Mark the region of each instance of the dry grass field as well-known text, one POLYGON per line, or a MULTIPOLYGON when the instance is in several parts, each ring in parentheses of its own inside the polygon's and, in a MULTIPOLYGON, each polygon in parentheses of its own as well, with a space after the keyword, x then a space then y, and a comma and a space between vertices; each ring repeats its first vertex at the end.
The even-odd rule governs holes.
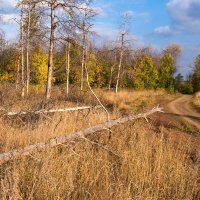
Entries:
MULTIPOLYGON (((58 199, 100 199, 105 200, 116 199, 133 199, 142 200, 146 199, 150 200, 165 199, 196 200, 200 198, 199 177, 199 151, 198 147, 194 145, 194 138, 186 133, 167 128, 160 126, 154 125, 153 120, 148 123, 142 119, 111 128, 111 131, 105 130, 96 133, 85 138, 79 138, 74 142, 60 145, 54 148, 39 152, 35 152, 29 155, 5 163, 0 166, 0 199, 4 200, 9 199, 31 199, 35 200, 58 199)), ((21 148, 39 141, 47 140, 55 136, 67 134, 98 123, 104 122, 106 118, 105 112, 101 109, 97 110, 49 114, 35 116, 13 117, 0 117, 0 152, 2 153, 17 148, 21 148)), ((150 108, 162 99, 168 101, 175 97, 162 91, 145 91, 141 92, 127 91, 122 91, 117 95, 113 92, 96 90, 100 98, 109 110, 112 119, 120 117, 124 115, 142 112, 150 108)), ((2 86, 1 90, 5 91, 1 108, 7 109, 1 111, 2 115, 8 111, 35 110, 40 109, 42 105, 42 93, 34 93, 21 101, 14 92, 9 92, 2 86)), ((84 105, 97 105, 96 101, 91 94, 86 91, 79 95, 75 91, 68 97, 64 97, 62 89, 54 88, 53 97, 47 108, 57 108, 74 107, 84 105)))

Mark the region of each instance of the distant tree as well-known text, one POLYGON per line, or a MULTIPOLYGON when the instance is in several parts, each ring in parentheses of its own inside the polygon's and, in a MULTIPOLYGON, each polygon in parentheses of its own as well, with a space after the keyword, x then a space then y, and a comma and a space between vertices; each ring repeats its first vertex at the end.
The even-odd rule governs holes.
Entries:
POLYGON ((41 49, 38 51, 33 53, 32 59, 32 63, 34 72, 33 79, 34 83, 42 86, 42 85, 46 84, 47 80, 47 76, 46 76, 48 69, 48 54, 44 53, 42 49, 41 49))
POLYGON ((3 50, 6 44, 5 36, 5 32, 1 29, 0 30, 0 51, 4 51, 3 50))
POLYGON ((112 52, 111 50, 111 53, 113 53, 113 59, 110 60, 114 60, 112 61, 114 62, 110 63, 110 72, 109 83, 108 88, 110 91, 113 79, 113 75, 114 69, 116 65, 117 59, 117 51, 118 49, 117 48, 118 38, 117 38, 115 46, 112 52))
POLYGON ((50 99, 51 94, 51 90, 52 82, 51 82, 53 70, 53 59, 54 51, 55 37, 55 33, 56 25, 55 18, 56 2, 55 0, 49 0, 50 10, 50 33, 49 44, 49 48, 48 65, 48 71, 47 80, 46 91, 45 98, 46 96, 46 101, 50 99))
POLYGON ((104 85, 103 72, 103 68, 101 64, 101 63, 98 62, 96 55, 92 53, 88 53, 87 64, 88 71, 89 77, 89 81, 91 85, 91 86, 96 87, 102 87, 104 85))
POLYGON ((20 13, 21 11, 20 18, 20 52, 21 68, 21 97, 23 98, 25 94, 25 73, 24 56, 24 0, 21 0, 20 3, 20 13))
POLYGON ((19 53, 16 44, 9 44, 4 47, 2 51, 0 51, 0 81, 13 81, 15 79, 15 75, 17 67, 17 63, 19 53))
POLYGON ((184 77, 179 73, 175 78, 175 90, 184 94, 192 94, 193 92, 192 77, 192 75, 188 75, 186 80, 184 80, 184 77))
POLYGON ((181 53, 182 49, 181 45, 180 44, 176 44, 172 43, 168 45, 164 51, 166 51, 164 52, 170 54, 173 58, 174 64, 176 65, 177 60, 181 53))
POLYGON ((102 48, 101 46, 96 53, 96 55, 97 61, 100 66, 102 66, 102 71, 101 75, 104 82, 103 87, 109 86, 108 87, 109 90, 114 86, 113 77, 116 73, 116 67, 115 69, 117 58, 116 53, 116 49, 114 48, 110 49, 111 44, 104 44, 102 48))
POLYGON ((193 81, 193 84, 194 92, 200 91, 200 54, 198 55, 197 56, 195 60, 195 65, 193 75, 193 79, 192 77, 193 81))
POLYGON ((174 62, 174 59, 171 54, 164 52, 164 53, 160 61, 160 63, 158 71, 159 78, 158 85, 161 88, 168 89, 170 91, 174 91, 174 87, 175 81, 173 76, 176 69, 174 62))
POLYGON ((175 89, 176 91, 180 91, 181 85, 184 80, 184 78, 182 74, 180 73, 176 75, 175 80, 175 89))
POLYGON ((127 34, 127 27, 131 17, 128 13, 126 13, 122 15, 122 30, 120 38, 121 39, 120 43, 121 41, 120 50, 120 54, 119 59, 118 70, 116 82, 115 92, 117 93, 118 91, 120 77, 122 65, 123 58, 125 46, 125 37, 127 34))
POLYGON ((135 80, 134 81, 134 87, 137 89, 151 89, 156 88, 157 84, 158 76, 157 71, 153 65, 153 61, 151 57, 148 55, 142 55, 137 61, 135 65, 135 70, 133 76, 135 80))
POLYGON ((185 84, 186 82, 185 93, 188 94, 192 94, 194 91, 192 80, 192 74, 189 74, 186 79, 185 84))

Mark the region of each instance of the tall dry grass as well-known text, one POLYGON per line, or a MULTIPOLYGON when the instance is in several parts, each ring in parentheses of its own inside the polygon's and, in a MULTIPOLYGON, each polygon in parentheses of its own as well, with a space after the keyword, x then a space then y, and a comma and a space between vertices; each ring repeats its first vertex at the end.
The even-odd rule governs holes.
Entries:
MULTIPOLYGON (((105 130, 90 136, 86 139, 80 138, 75 142, 67 144, 63 144, 57 147, 40 152, 35 152, 30 155, 17 160, 13 160, 0 166, 0 199, 32 199, 36 200, 57 199, 100 199, 104 200, 117 199, 171 199, 184 199, 191 200, 200 198, 199 187, 199 159, 198 151, 195 150, 188 136, 181 133, 175 133, 170 129, 159 128, 147 123, 143 121, 136 121, 112 128, 112 134, 105 130)), ((106 116, 102 109, 88 113, 88 111, 39 116, 20 117, 12 119, 8 118, 0 118, 0 151, 3 152, 16 148, 20 148, 39 141, 43 141, 55 136, 71 133, 72 132, 106 120, 106 116)), ((122 91, 117 95, 111 92, 96 90, 101 99, 107 106, 112 108, 110 111, 112 118, 117 118, 124 114, 124 109, 128 113, 133 113, 145 109, 154 104, 162 97, 169 99, 174 97, 162 92, 146 91, 140 92, 122 91)), ((95 105, 96 101, 87 91, 80 94, 73 93, 68 97, 63 97, 62 89, 55 88, 53 92, 53 97, 48 107, 64 107, 80 105, 90 104, 95 105)), ((42 93, 31 94, 28 98, 22 100, 14 95, 12 99, 9 98, 9 92, 6 95, 7 100, 2 106, 13 111, 25 109, 22 105, 26 104, 26 109, 32 110, 38 108, 41 101, 42 93)))
POLYGON ((121 90, 117 93, 108 91, 97 90, 97 92, 103 100, 108 106, 113 107, 123 112, 124 111, 125 113, 136 112, 143 110, 147 108, 152 108, 150 107, 155 106, 156 103, 161 102, 164 100, 167 102, 173 99, 178 95, 174 94, 168 94, 166 91, 162 90, 146 90, 142 91, 126 90, 121 90))
MULTIPOLYGON (((21 116, 6 117, 0 118, 0 152, 5 152, 17 148, 21 148, 37 142, 46 140, 59 135, 68 134, 89 126, 106 121, 106 115, 102 109, 87 111, 85 111, 62 113, 21 116)), ((161 91, 153 92, 155 91, 129 91, 123 90, 116 94, 113 92, 99 90, 95 90, 102 102, 108 107, 112 119, 118 118, 123 114, 131 114, 140 111, 149 107, 155 106, 157 100, 162 96, 167 94, 161 91), (109 106, 112 106, 111 110, 109 106)), ((84 105, 97 105, 95 98, 87 91, 80 94, 76 91, 72 91, 69 97, 65 97, 63 94, 63 88, 56 87, 53 91, 51 100, 47 108, 57 108, 74 107, 84 105)), ((42 93, 33 93, 29 95, 29 97, 22 99, 15 93, 9 93, 4 85, 4 103, 1 107, 7 108, 5 112, 10 111, 36 110, 41 109, 42 101, 42 93)), ((15 91, 11 86, 7 86, 9 87, 15 91)))
POLYGON ((186 200, 199 199, 199 171, 198 166, 191 158, 192 153, 190 141, 174 141, 167 133, 168 130, 160 129, 156 129, 149 124, 138 122, 134 124, 131 122, 128 124, 113 128, 111 138, 109 138, 109 133, 105 131, 89 137, 89 141, 84 139, 79 139, 75 144, 62 145, 53 149, 49 149, 44 152, 39 153, 35 153, 19 160, 12 161, 1 166, 0 175, 1 178, 0 199, 34 199, 38 200, 47 199, 100 199, 104 200, 108 199, 170 199, 184 199, 186 200), (115 152, 114 154, 90 142, 95 141, 115 152))

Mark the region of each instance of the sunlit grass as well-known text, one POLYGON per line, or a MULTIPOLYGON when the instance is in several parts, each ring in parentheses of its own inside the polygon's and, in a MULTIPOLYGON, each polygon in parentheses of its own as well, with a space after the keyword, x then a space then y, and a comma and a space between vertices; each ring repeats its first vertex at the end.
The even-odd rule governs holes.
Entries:
MULTIPOLYGON (((194 148, 189 136, 181 132, 156 126, 143 120, 141 120, 114 127, 110 131, 104 130, 87 137, 87 139, 79 138, 75 143, 63 144, 55 148, 45 150, 41 152, 36 152, 22 158, 5 163, 0 168, 0 199, 32 199, 36 200, 49 199, 100 199, 104 200, 117 199, 136 199, 140 200, 149 199, 184 199, 186 200, 199 199, 199 183, 198 152, 194 148)), ((47 140, 52 137, 70 133, 92 125, 106 121, 106 116, 104 111, 100 109, 91 111, 60 113, 52 115, 44 115, 39 117, 10 119, 0 119, 0 151, 5 152, 15 148, 21 148, 39 141, 47 140)), ((102 101, 107 105, 111 104, 113 109, 109 109, 112 118, 118 118, 123 114, 121 110, 125 110, 129 113, 145 109, 156 103, 159 97, 169 99, 174 97, 160 91, 127 91, 123 90, 118 93, 96 90, 102 101)), ((17 108, 21 110, 24 102, 26 102, 26 108, 33 109, 41 101, 40 94, 34 94, 36 95, 25 100, 15 99, 15 105, 11 108, 17 108)), ((56 92, 51 107, 57 107, 78 106, 74 101, 69 101, 72 96, 64 100, 61 94, 56 92)), ((86 99, 83 103, 81 95, 79 101, 82 105, 91 102, 91 96, 86 99)), ((9 99, 7 103, 8 109, 14 100, 9 99)))

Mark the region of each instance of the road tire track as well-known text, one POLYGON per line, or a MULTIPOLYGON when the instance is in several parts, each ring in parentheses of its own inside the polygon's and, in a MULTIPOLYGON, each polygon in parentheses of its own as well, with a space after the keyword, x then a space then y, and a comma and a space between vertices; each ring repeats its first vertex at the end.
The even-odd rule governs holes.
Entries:
POLYGON ((175 116, 179 117, 190 124, 196 126, 200 131, 200 113, 194 110, 190 104, 192 100, 192 96, 190 95, 184 95, 171 102, 167 105, 167 109, 169 112, 169 114, 171 114, 175 116))

